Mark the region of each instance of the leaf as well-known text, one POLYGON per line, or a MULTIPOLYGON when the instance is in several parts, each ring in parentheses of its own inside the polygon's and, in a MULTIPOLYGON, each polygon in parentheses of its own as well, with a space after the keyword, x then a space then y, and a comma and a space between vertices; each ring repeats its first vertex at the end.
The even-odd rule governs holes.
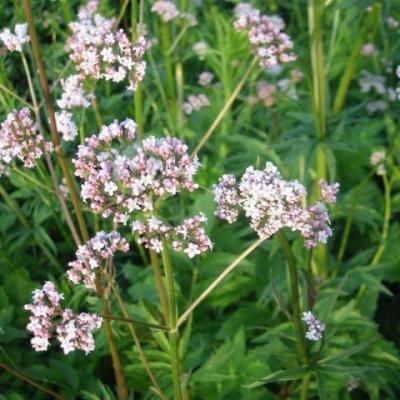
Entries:
POLYGON ((286 381, 290 381, 299 379, 303 377, 305 373, 309 372, 309 369, 305 367, 301 367, 288 370, 283 370, 277 371, 263 378, 259 381, 245 386, 249 388, 254 388, 265 385, 266 383, 286 381))

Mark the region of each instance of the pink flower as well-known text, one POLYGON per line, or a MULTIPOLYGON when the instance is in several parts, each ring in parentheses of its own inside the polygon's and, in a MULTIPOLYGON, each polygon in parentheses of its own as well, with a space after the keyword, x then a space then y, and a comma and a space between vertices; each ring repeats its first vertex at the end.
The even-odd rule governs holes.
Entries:
POLYGON ((36 165, 36 160, 42 156, 45 151, 52 151, 52 146, 50 142, 46 142, 44 138, 38 129, 38 125, 32 120, 29 108, 24 108, 20 110, 14 110, 8 114, 5 121, 1 123, 0 130, 0 163, 4 167, 0 167, 0 171, 5 172, 7 165, 11 163, 16 158, 23 161, 25 167, 31 168, 36 165))
POLYGON ((209 101, 208 97, 204 94, 200 94, 196 95, 190 95, 185 101, 182 106, 183 112, 186 114, 190 114, 194 111, 197 111, 202 108, 209 105, 209 101))
POLYGON ((340 183, 335 183, 330 185, 323 179, 319 180, 319 184, 321 196, 320 196, 322 201, 328 203, 336 203, 336 196, 339 191, 340 187, 340 183))
POLYGON ((306 334, 306 338, 313 341, 317 341, 321 339, 322 339, 323 333, 325 329, 325 325, 321 322, 315 318, 311 311, 303 312, 303 316, 302 320, 306 322, 308 329, 307 333, 306 334))
POLYGON ((285 25, 282 19, 277 16, 273 16, 261 15, 259 10, 247 7, 246 11, 238 13, 238 18, 234 23, 235 29, 239 31, 246 31, 250 43, 253 47, 256 54, 260 59, 260 66, 266 69, 270 69, 281 63, 290 62, 296 60, 296 55, 289 51, 293 48, 293 44, 289 36, 282 31, 285 25))
POLYGON ((203 71, 199 76, 198 81, 199 85, 206 87, 211 83, 214 77, 214 74, 208 71, 203 71))
POLYGON ((0 35, 0 40, 2 41, 9 51, 15 51, 22 52, 22 45, 29 42, 30 38, 28 34, 28 26, 25 22, 21 24, 16 24, 15 29, 13 34, 9 28, 4 28, 0 35))
POLYGON ((271 162, 267 162, 264 170, 258 170, 248 166, 237 186, 235 177, 231 175, 223 175, 213 189, 217 204, 216 215, 230 223, 236 222, 240 208, 244 210, 245 214, 250 220, 250 225, 258 234, 260 238, 268 239, 282 228, 287 227, 294 231, 299 231, 305 240, 305 246, 309 248, 316 246, 319 242, 326 243, 328 237, 333 234, 329 226, 329 218, 325 208, 322 203, 318 202, 306 208, 301 207, 306 194, 306 189, 297 181, 287 181, 282 178, 278 170, 271 162))
POLYGON ((55 335, 60 342, 65 354, 76 349, 82 350, 88 353, 94 349, 94 341, 92 331, 99 328, 102 323, 102 318, 95 314, 82 313, 75 315, 71 309, 62 309, 61 302, 63 295, 57 292, 55 285, 51 282, 46 282, 41 289, 37 289, 33 291, 33 303, 25 305, 25 310, 30 311, 31 314, 27 328, 34 336, 31 340, 32 347, 37 351, 46 351, 50 345, 50 341, 55 335))
POLYGON ((76 253, 76 260, 69 263, 70 268, 67 272, 67 278, 75 284, 82 283, 86 288, 94 289, 95 287, 94 283, 97 273, 101 272, 101 268, 105 267, 108 260, 114 256, 115 252, 120 251, 127 252, 129 249, 129 245, 127 242, 118 232, 114 231, 107 233, 101 231, 96 233, 95 237, 91 239, 83 245, 79 247, 76 253))
POLYGON ((77 158, 73 160, 76 170, 75 174, 83 180, 81 195, 85 202, 89 202, 92 209, 101 212, 104 218, 113 215, 114 222, 126 224, 133 214, 139 212, 151 212, 154 208, 154 202, 159 198, 164 198, 175 195, 178 191, 183 190, 194 191, 197 187, 193 179, 199 164, 197 158, 191 160, 187 151, 187 146, 179 139, 170 137, 162 138, 149 137, 139 143, 135 143, 136 125, 133 120, 127 120, 121 123, 117 121, 107 126, 103 126, 99 134, 87 138, 84 145, 79 145, 77 158))

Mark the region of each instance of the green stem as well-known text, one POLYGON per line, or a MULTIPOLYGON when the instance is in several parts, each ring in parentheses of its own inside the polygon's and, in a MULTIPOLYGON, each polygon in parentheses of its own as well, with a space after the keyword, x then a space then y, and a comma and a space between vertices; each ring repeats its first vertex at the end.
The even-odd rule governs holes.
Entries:
POLYGON ((309 385, 311 377, 311 372, 307 372, 303 377, 302 382, 300 394, 300 400, 307 400, 308 398, 308 393, 309 385))
POLYGON ((181 370, 179 354, 179 336, 178 329, 176 324, 177 320, 177 309, 174 284, 173 271, 167 247, 167 242, 164 236, 163 238, 163 244, 162 257, 167 285, 167 290, 169 314, 168 322, 170 330, 169 334, 170 352, 170 356, 172 371, 172 376, 175 400, 182 400, 181 374, 181 370))
POLYGON ((40 46, 32 13, 31 2, 30 0, 23 0, 23 6, 26 19, 28 24, 31 43, 34 58, 45 100, 46 108, 47 108, 55 151, 61 168, 70 192, 71 199, 78 221, 82 236, 85 241, 89 240, 89 235, 81 208, 79 198, 61 146, 56 123, 55 115, 45 70, 41 55, 40 46))
POLYGON ((200 140, 196 147, 193 151, 191 155, 192 158, 198 153, 208 140, 223 118, 238 95, 240 91, 249 77, 252 71, 258 62, 258 58, 254 56, 254 58, 241 79, 232 93, 225 103, 223 107, 211 125, 203 136, 200 140))
POLYGON ((171 38, 170 25, 162 20, 161 22, 161 46, 163 54, 164 62, 166 85, 166 90, 168 101, 169 109, 172 119, 175 128, 177 116, 177 108, 175 94, 175 82, 173 68, 173 64, 171 54, 167 54, 171 46, 171 38))
POLYGON ((160 300, 161 307, 163 312, 165 323, 168 323, 169 310, 167 297, 165 291, 161 273, 160 265, 157 253, 153 250, 150 250, 150 258, 156 282, 156 285, 160 300))
POLYGON ((132 338, 134 342, 140 358, 147 373, 157 393, 161 399, 165 400, 167 399, 162 390, 150 367, 148 360, 144 352, 142 347, 134 325, 129 319, 129 314, 127 309, 117 287, 111 282, 111 287, 115 297, 117 300, 120 309, 124 316, 128 322, 129 331, 130 331, 132 338))
MULTIPOLYGON (((129 400, 129 394, 126 383, 125 377, 123 372, 122 365, 117 349, 111 328, 110 321, 104 318, 103 322, 103 326, 109 347, 112 361, 113 368, 117 386, 119 400, 129 400)), ((103 313, 109 314, 110 309, 110 304, 108 300, 104 298, 104 304, 103 313)))
POLYGON ((30 226, 30 225, 28 221, 23 214, 18 205, 8 194, 7 192, 1 183, 0 184, 0 194, 3 198, 5 202, 15 214, 20 221, 23 227, 29 230, 30 226))
POLYGON ((367 16, 361 19, 364 25, 364 29, 352 47, 352 52, 348 61, 346 64, 346 68, 340 80, 334 101, 333 108, 333 113, 336 114, 342 110, 344 104, 348 89, 353 78, 361 55, 361 50, 368 36, 372 34, 374 36, 379 25, 381 2, 377 2, 372 6, 372 10, 367 12, 367 16))
POLYGON ((290 281, 292 296, 292 317, 295 328, 297 345, 302 358, 304 364, 309 365, 309 356, 306 347, 305 339, 301 322, 300 300, 299 291, 299 285, 297 268, 295 259, 293 254, 289 243, 284 233, 281 231, 276 234, 279 240, 286 259, 289 270, 290 277, 290 281))

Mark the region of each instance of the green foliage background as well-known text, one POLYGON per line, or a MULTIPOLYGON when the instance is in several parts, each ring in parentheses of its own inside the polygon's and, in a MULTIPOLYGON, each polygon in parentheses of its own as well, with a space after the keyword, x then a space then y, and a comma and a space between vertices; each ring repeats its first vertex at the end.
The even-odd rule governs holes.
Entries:
MULTIPOLYGON (((400 325, 398 320, 400 271, 399 122, 399 101, 390 103, 387 110, 371 116, 365 112, 365 104, 375 96, 361 93, 356 78, 351 82, 342 111, 335 114, 331 111, 339 83, 368 15, 366 8, 372 1, 327 0, 323 19, 328 119, 326 137, 322 142, 326 157, 328 180, 341 182, 341 191, 337 203, 331 212, 334 235, 328 243, 328 278, 319 281, 315 314, 327 325, 323 346, 312 344, 315 362, 309 398, 334 399, 396 399, 400 397, 400 325), (369 162, 370 153, 383 147, 389 152, 386 168, 391 184, 391 207, 390 224, 382 256, 377 264, 370 263, 381 241, 385 204, 383 180, 374 174, 369 162), (351 224, 343 261, 337 258, 349 219, 351 224), (360 378, 360 388, 348 393, 347 383, 351 375, 360 378)), ((176 220, 201 210, 209 217, 207 230, 215 245, 215 250, 192 261, 177 253, 172 254, 178 288, 178 304, 181 311, 242 251, 256 238, 245 219, 230 226, 214 218, 214 200, 209 190, 223 172, 241 174, 248 165, 262 166, 267 160, 274 161, 286 178, 298 179, 311 190, 317 175, 315 168, 316 133, 311 97, 312 74, 310 68, 306 1, 253 1, 264 13, 281 15, 294 42, 298 60, 281 72, 284 77, 293 66, 303 71, 306 77, 298 86, 298 99, 283 98, 274 108, 247 104, 244 98, 255 93, 256 79, 278 80, 264 72, 253 73, 236 101, 199 156, 202 164, 197 178, 203 189, 169 203, 165 213, 176 220)), ((191 396, 195 399, 259 399, 298 398, 300 377, 305 373, 299 366, 293 328, 287 317, 290 308, 289 277, 278 241, 274 238, 266 242, 241 264, 196 311, 183 330, 180 350, 191 396)), ((2 197, 0 204, 0 362, 11 366, 70 399, 116 399, 115 386, 107 344, 102 332, 96 336, 96 350, 87 356, 77 352, 64 356, 56 346, 47 352, 37 353, 30 347, 30 336, 25 327, 29 318, 22 305, 30 301, 31 292, 46 280, 53 280, 65 294, 67 304, 77 310, 81 307, 94 311, 100 307, 96 299, 82 289, 71 288, 63 274, 76 249, 67 231, 56 197, 35 183, 37 179, 51 186, 48 176, 42 171, 24 170, 29 179, 13 172, 9 178, 1 177, 1 184, 19 206, 28 222, 26 227, 2 197)), ((147 54, 148 67, 143 85, 145 134, 161 135, 169 133, 184 139, 193 148, 216 116, 251 61, 252 56, 245 38, 232 28, 234 2, 205 0, 189 2, 189 8, 199 19, 199 25, 188 29, 173 55, 173 63, 183 63, 185 95, 201 92, 196 80, 202 70, 212 70, 218 83, 205 91, 210 99, 210 106, 194 113, 178 128, 172 126, 165 101, 164 58, 157 44, 147 54), (201 61, 192 50, 193 43, 207 41, 212 50, 201 61)), ((50 83, 58 78, 68 61, 63 47, 68 34, 67 23, 73 20, 81 1, 34 0, 33 7, 50 83)), ((117 278, 130 312, 136 319, 157 320, 160 314, 151 267, 142 261, 132 241, 131 251, 117 258, 117 278)), ((400 1, 386 0, 380 3, 380 16, 374 29, 365 33, 365 41, 375 42, 380 55, 358 58, 354 79, 362 69, 385 75, 389 86, 399 84, 395 74, 386 72, 378 58, 384 57, 400 65, 399 30, 389 30, 383 21, 389 14, 400 20, 400 1)), ((125 324, 113 321, 113 328, 133 399, 155 399, 125 324)), ((120 86, 102 82, 95 90, 105 123, 134 116, 134 98, 120 86)), ((161 384, 172 398, 168 346, 164 333, 141 328, 139 332, 152 366, 161 384)), ((2 54, 0 58, 0 83, 13 88, 24 98, 30 98, 18 54, 2 54)), ((0 400, 47 399, 45 394, 0 369, 0 400)), ((19 1, 3 0, 0 11, 0 27, 11 26, 25 19, 19 1)), ((299 265, 302 285, 306 274, 307 254, 299 237, 288 232, 299 265)), ((160 36, 160 23, 145 1, 145 21, 151 38, 160 36)), ((93 111, 89 110, 78 118, 85 136, 97 130, 93 111)), ((3 91, 0 95, 0 110, 2 118, 18 103, 3 91)), ((101 13, 117 16, 121 5, 117 0, 101 1, 101 13)), ((66 152, 71 159, 77 144, 64 144, 66 152)), ((130 20, 128 7, 121 26, 129 27, 130 20)), ((101 222, 103 229, 110 229, 110 222, 101 222)), ((175 36, 180 26, 173 26, 175 36)))

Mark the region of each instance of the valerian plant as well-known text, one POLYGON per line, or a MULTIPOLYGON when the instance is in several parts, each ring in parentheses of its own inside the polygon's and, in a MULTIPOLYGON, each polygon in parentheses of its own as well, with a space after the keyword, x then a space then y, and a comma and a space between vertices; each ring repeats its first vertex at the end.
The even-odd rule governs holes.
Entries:
POLYGON ((21 4, 6 1, 1 12, 0 96, 2 120, 0 127, 0 366, 1 398, 8 399, 229 399, 399 398, 398 322, 393 317, 398 301, 400 227, 396 218, 399 210, 399 72, 396 42, 400 25, 400 16, 392 1, 361 3, 310 0, 306 2, 250 2, 107 0, 71 1, 22 0, 21 4))

